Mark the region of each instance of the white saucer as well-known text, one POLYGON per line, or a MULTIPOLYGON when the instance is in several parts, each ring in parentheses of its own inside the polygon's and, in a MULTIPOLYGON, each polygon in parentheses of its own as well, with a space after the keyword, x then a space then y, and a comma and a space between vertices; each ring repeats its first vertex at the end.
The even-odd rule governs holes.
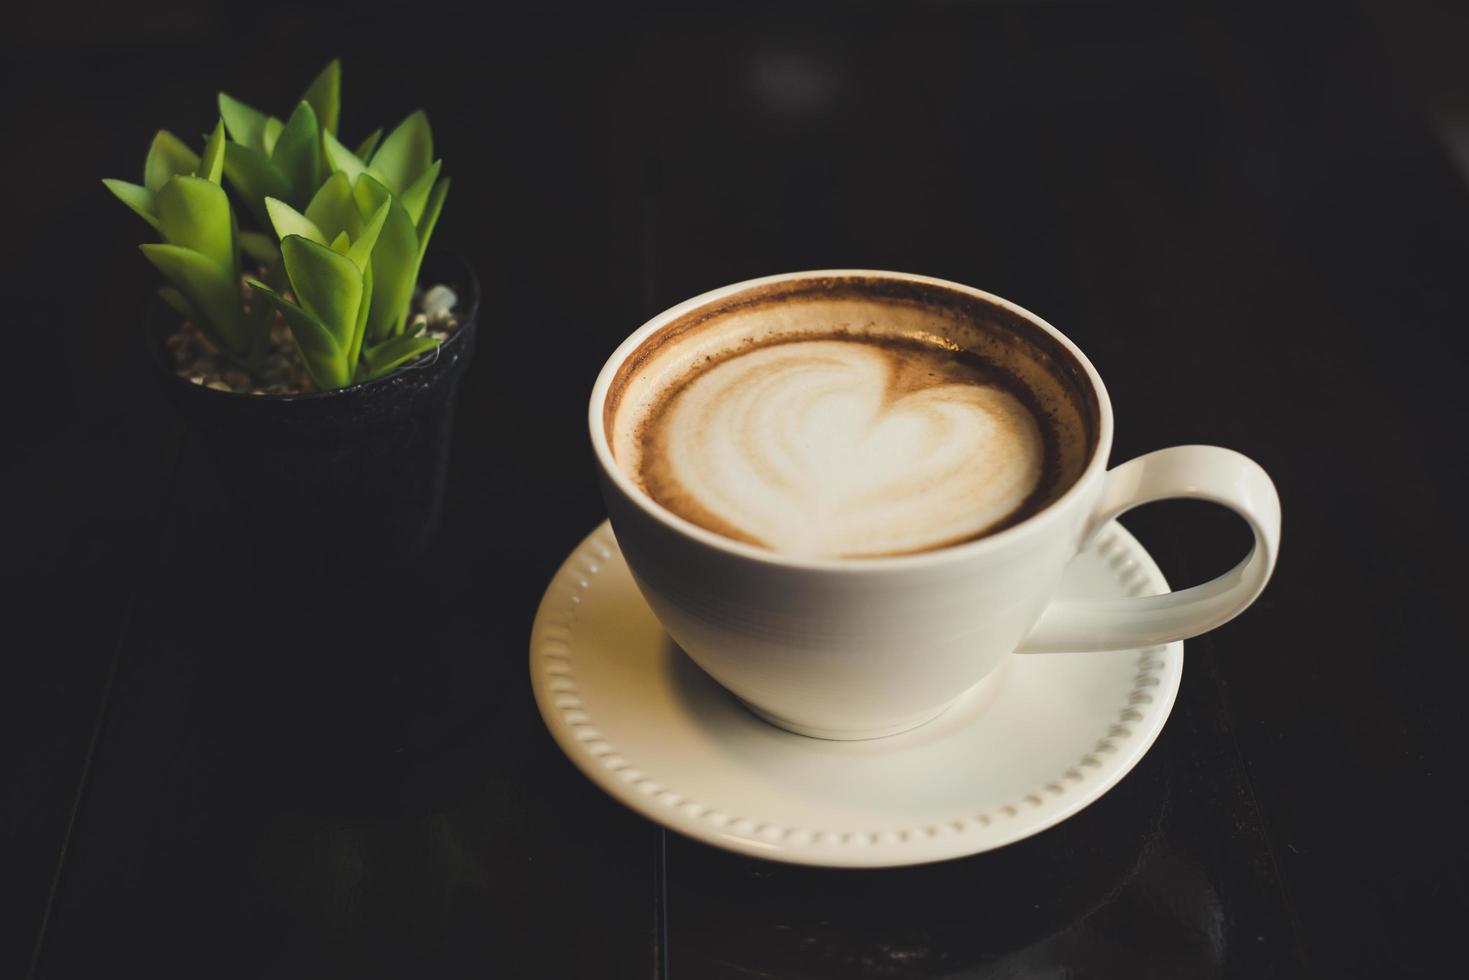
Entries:
MULTIPOLYGON (((1153 742, 1171 710, 1181 677, 1183 643, 1125 652, 1013 656, 935 721, 899 735, 865 741, 829 741, 792 734, 758 719, 672 645, 637 590, 606 522, 583 541, 556 574, 540 606, 531 635, 530 665, 535 695, 545 722, 562 749, 586 775, 623 804, 677 832, 721 848, 777 861, 826 866, 875 867, 923 863, 979 853, 1024 838, 1061 821, 1098 798, 1133 767, 1153 742)), ((1062 595, 1104 597, 1167 592, 1167 584, 1149 555, 1126 530, 1113 523, 1066 571, 1062 595)))

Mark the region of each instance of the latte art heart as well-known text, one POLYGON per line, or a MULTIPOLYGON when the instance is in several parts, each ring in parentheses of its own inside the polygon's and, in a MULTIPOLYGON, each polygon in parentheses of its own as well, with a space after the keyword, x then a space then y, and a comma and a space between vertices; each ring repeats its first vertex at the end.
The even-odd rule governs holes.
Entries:
POLYGON ((1020 509, 1041 482, 1045 459, 1044 441, 1035 417, 1014 394, 976 373, 963 371, 946 350, 908 350, 849 339, 817 339, 759 347, 718 362, 682 385, 653 420, 642 475, 645 488, 658 502, 715 531, 788 554, 811 557, 845 557, 912 552, 980 535, 1020 509))

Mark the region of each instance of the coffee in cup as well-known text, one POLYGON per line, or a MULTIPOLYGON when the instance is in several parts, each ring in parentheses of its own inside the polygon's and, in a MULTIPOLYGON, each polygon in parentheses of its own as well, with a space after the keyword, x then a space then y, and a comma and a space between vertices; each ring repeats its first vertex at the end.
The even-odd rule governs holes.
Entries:
POLYGON ((937 293, 878 280, 833 277, 792 280, 726 307, 698 310, 653 337, 630 358, 614 385, 607 421, 616 462, 653 500, 678 516, 725 537, 792 556, 849 558, 918 553, 973 540, 1014 525, 1045 507, 1076 481, 1096 440, 1095 412, 1061 350, 1026 320, 959 294, 937 293))

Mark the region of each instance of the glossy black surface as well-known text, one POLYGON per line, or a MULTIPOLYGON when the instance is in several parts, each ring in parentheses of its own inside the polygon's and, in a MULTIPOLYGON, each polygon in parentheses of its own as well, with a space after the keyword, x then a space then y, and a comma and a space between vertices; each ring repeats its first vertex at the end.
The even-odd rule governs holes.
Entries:
MULTIPOLYGON (((1469 194, 1371 19, 1349 6, 996 3, 818 7, 459 9, 410 58, 402 16, 343 7, 319 12, 268 1, 251 7, 47 5, 24 14, 3 39, 8 334, 5 561, 11 622, 0 701, 0 976, 849 978, 1442 976, 1457 972, 1469 885, 1463 818, 1463 363, 1456 353, 1469 316, 1469 194), (602 513, 584 433, 586 392, 607 353, 646 316, 701 290, 762 273, 839 265, 914 270, 977 284, 1034 310, 1074 337, 1107 379, 1117 417, 1116 461, 1175 442, 1219 442, 1255 456, 1278 480, 1286 513, 1283 557, 1270 591, 1246 616, 1189 645, 1182 692, 1163 736, 1135 772, 1076 818, 1003 851, 930 867, 878 872, 804 870, 738 858, 663 832, 611 803, 558 754, 535 714, 524 665, 531 616, 549 575, 602 513), (485 293, 477 354, 461 385, 441 537, 422 569, 305 612, 248 583, 245 541, 200 439, 160 397, 135 338, 152 275, 132 247, 146 229, 95 182, 137 174, 153 127, 202 132, 217 88, 278 109, 332 53, 345 56, 348 135, 426 105, 455 184, 438 234, 477 268, 485 293)), ((1242 526, 1204 507, 1168 503, 1127 518, 1176 585, 1226 569, 1247 543, 1242 526)))

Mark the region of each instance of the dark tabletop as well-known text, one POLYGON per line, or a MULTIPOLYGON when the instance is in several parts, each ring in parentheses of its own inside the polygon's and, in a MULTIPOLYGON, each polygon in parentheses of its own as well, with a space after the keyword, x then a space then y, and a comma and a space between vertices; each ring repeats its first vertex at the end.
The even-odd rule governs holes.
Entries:
MULTIPOLYGON (((1469 325, 1469 193, 1370 19, 1345 4, 961 3, 676 7, 408 5, 309 9, 269 1, 218 8, 169 3, 27 6, 2 39, 6 319, 6 640, 0 695, 0 977, 1249 977, 1433 975, 1460 950, 1469 890, 1464 829, 1463 632, 1464 371, 1454 343, 1469 325), (1116 462, 1171 443, 1221 443, 1258 459, 1278 481, 1285 511, 1284 553, 1270 590, 1243 618, 1189 644, 1181 693, 1161 738, 1132 774, 1076 818, 998 852, 926 867, 868 872, 799 869, 733 856, 663 831, 610 801, 563 759, 535 713, 526 668, 529 625, 544 586, 568 550, 603 517, 584 429, 586 393, 612 347, 651 314, 702 290, 764 273, 839 266, 917 271, 978 285, 1032 308, 1075 338, 1106 378, 1117 414, 1116 462), (134 248, 144 229, 97 182, 138 173, 153 129, 203 132, 220 87, 264 106, 286 106, 318 65, 343 55, 349 135, 426 106, 454 184, 439 238, 471 259, 486 289, 479 347, 459 399, 444 535, 422 570, 301 612, 257 593, 242 572, 249 545, 199 442, 165 403, 142 361, 138 312, 155 279, 134 248)), ((1127 517, 1174 583, 1197 582, 1230 566, 1248 543, 1242 524, 1205 506, 1173 503, 1127 517)))

